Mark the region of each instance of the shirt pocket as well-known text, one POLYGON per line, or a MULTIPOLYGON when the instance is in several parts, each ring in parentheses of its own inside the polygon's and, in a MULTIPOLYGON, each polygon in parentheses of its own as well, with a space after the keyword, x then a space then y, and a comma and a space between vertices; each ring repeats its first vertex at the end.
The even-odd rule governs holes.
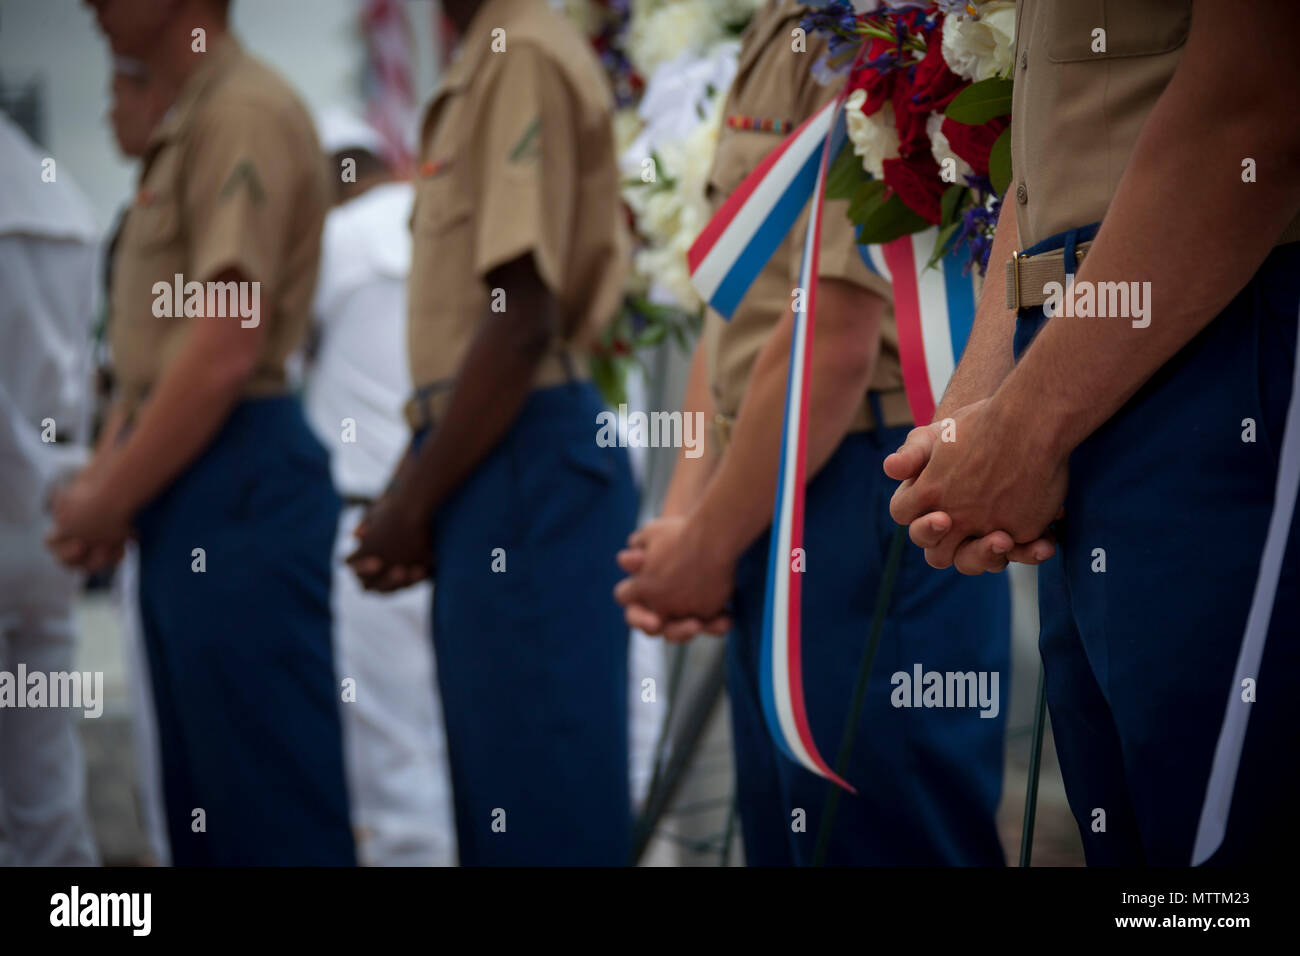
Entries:
POLYGON ((181 213, 177 199, 169 194, 152 198, 149 202, 137 204, 128 215, 128 229, 131 246, 142 251, 154 251, 176 244, 181 232, 181 213))
POLYGON ((472 218, 473 207, 470 197, 463 183, 448 171, 437 176, 421 181, 418 186, 411 216, 411 228, 413 235, 434 236, 460 228, 472 218))
POLYGON ((1177 49, 1186 41, 1191 19, 1191 0, 1071 0, 1052 4, 1051 9, 1038 13, 1044 20, 1045 55, 1050 62, 1063 63, 1158 55, 1177 49), (1093 33, 1098 29, 1104 30, 1105 49, 1094 49, 1102 37, 1093 33))
POLYGON ((763 160, 770 152, 778 147, 787 134, 771 131, 730 129, 724 125, 719 137, 708 185, 708 200, 717 203, 725 200, 763 160))
POLYGON ((419 185, 411 217, 412 241, 412 263, 407 295, 414 314, 425 315, 450 311, 464 312, 475 308, 481 284, 474 274, 473 264, 476 245, 474 209, 470 194, 461 178, 445 173, 438 177, 424 180, 419 185))

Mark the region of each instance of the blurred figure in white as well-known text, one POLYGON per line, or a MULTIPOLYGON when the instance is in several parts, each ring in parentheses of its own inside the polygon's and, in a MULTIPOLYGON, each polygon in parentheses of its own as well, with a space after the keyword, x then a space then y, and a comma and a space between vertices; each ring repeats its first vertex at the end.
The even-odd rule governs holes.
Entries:
POLYGON ((0 744, 0 862, 26 866, 97 865, 98 856, 85 807, 85 767, 79 739, 77 708, 18 705, 17 695, 27 696, 29 681, 18 684, 20 667, 27 676, 73 672, 76 640, 73 606, 80 577, 60 566, 43 542, 50 525, 49 500, 54 487, 85 464, 91 322, 96 310, 97 231, 86 200, 62 168, 40 151, 13 123, 0 113, 0 164, 6 184, 0 191, 0 362, 0 607, 0 682, 0 744))
POLYGON ((314 314, 315 338, 306 373, 305 402, 309 421, 331 454, 334 482, 344 502, 339 528, 333 598, 336 664, 342 684, 345 758, 359 862, 368 866, 455 865, 456 853, 449 771, 432 645, 429 639, 432 587, 428 582, 386 595, 365 592, 342 560, 356 548, 353 532, 411 440, 401 409, 411 391, 406 353, 406 282, 410 261, 409 221, 414 197, 411 183, 397 180, 382 158, 383 144, 377 132, 349 113, 333 111, 318 118, 319 131, 337 193, 335 207, 326 217, 314 314))

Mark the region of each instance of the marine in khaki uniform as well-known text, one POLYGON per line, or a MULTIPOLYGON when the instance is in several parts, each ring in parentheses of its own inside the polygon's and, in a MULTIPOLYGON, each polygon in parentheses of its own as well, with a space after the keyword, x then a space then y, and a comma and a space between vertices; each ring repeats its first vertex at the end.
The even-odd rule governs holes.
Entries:
POLYGON ((1287 857, 1300 841, 1294 810, 1300 790, 1293 752, 1300 707, 1294 676, 1300 663, 1300 536, 1295 508, 1300 456, 1300 399, 1294 383, 1300 289, 1300 125, 1294 121, 1294 91, 1300 83, 1300 31, 1292 5, 1278 1, 1243 4, 1209 0, 1099 0, 1085 5, 1026 1, 1019 4, 1011 131, 1013 179, 998 226, 986 283, 969 344, 936 418, 956 416, 957 442, 936 444, 930 430, 918 430, 888 465, 895 478, 908 479, 892 506, 936 566, 956 565, 968 573, 997 569, 1054 533, 1060 555, 1040 568, 1041 649, 1056 748, 1088 861, 1093 864, 1232 864, 1287 857))
POLYGON ((627 629, 610 594, 619 574, 613 556, 635 521, 635 494, 624 450, 595 443, 600 399, 585 369, 585 348, 620 304, 627 246, 621 214, 607 81, 585 39, 543 0, 447 0, 445 10, 461 31, 459 51, 425 117, 415 199, 409 311, 409 350, 415 394, 407 410, 416 439, 386 494, 362 523, 358 552, 350 559, 367 586, 382 590, 404 585, 432 570, 437 578, 432 629, 448 739, 461 863, 469 864, 623 864, 630 850, 626 696, 627 629))
POLYGON ((140 549, 140 603, 156 705, 172 858, 177 865, 352 864, 354 856, 346 804, 329 613, 331 547, 339 504, 330 482, 328 460, 287 389, 283 363, 307 327, 328 193, 314 131, 298 98, 274 72, 248 56, 226 31, 227 3, 217 0, 157 4, 143 0, 100 0, 91 4, 115 54, 138 58, 176 97, 143 155, 139 194, 121 235, 112 280, 112 346, 117 377, 114 405, 95 459, 57 503, 53 546, 64 560, 88 566, 103 561, 134 528, 140 549))
MULTIPOLYGON (((662 518, 638 532, 621 562, 637 575, 619 586, 632 623, 681 639, 719 610, 733 590, 734 627, 728 644, 728 673, 739 804, 747 862, 759 865, 806 864, 813 860, 828 784, 779 753, 764 723, 758 677, 770 523, 776 484, 795 290, 799 280, 806 212, 728 322, 711 313, 694 361, 686 404, 715 420, 713 462, 680 458, 662 518), (808 814, 806 832, 792 832, 791 813, 800 807, 808 814)), ((912 421, 904 396, 888 283, 865 266, 841 203, 829 203, 824 215, 810 405, 805 540, 803 679, 813 736, 836 743, 844 733, 892 533, 887 506, 892 485, 879 470, 884 457, 903 440, 912 421)), ((919 663, 929 670, 1006 671, 1009 651, 1008 598, 1003 582, 931 573, 917 552, 900 569, 846 778, 863 786, 859 795, 842 799, 830 833, 826 862, 841 864, 997 864, 1003 860, 992 818, 1000 795, 1003 721, 960 710, 901 711, 890 706, 891 674, 919 663)), ((796 53, 791 35, 807 8, 787 0, 771 0, 748 28, 727 106, 711 179, 712 201, 720 204, 787 134, 835 95, 835 88, 818 86, 809 69, 822 50, 817 42, 796 53)))

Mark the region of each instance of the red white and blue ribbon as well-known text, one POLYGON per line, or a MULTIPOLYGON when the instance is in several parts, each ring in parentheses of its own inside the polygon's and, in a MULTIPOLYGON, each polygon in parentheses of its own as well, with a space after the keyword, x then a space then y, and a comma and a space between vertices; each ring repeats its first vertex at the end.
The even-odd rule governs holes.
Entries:
MULTIPOLYGON (((759 682, 766 723, 777 745, 791 760, 847 789, 854 789, 831 770, 815 745, 804 705, 801 671, 801 572, 796 570, 796 550, 802 546, 811 335, 815 310, 817 264, 822 202, 812 203, 799 281, 802 302, 796 301, 790 356, 777 491, 769 552, 759 682)), ((689 251, 688 260, 696 287, 711 306, 729 319, 752 282, 787 236, 811 195, 822 197, 828 159, 846 138, 840 103, 842 95, 802 124, 735 190, 689 251)))
POLYGON ((841 142, 846 132, 842 112, 834 100, 809 118, 776 147, 730 195, 687 252, 692 280, 704 301, 729 320, 749 287, 788 235, 814 191, 825 152, 826 137, 834 124, 841 142))
MULTIPOLYGON (((849 790, 854 788, 832 771, 815 746, 806 712, 801 671, 801 575, 794 558, 803 541, 807 423, 822 209, 827 166, 847 139, 842 93, 788 136, 734 191, 690 248, 688 262, 694 284, 709 305, 729 320, 751 284, 783 242, 812 196, 799 282, 804 308, 794 313, 778 482, 769 553, 759 683, 767 726, 779 748, 793 761, 849 790)), ((968 335, 975 310, 972 280, 961 275, 962 260, 953 253, 942 260, 941 269, 926 269, 938 230, 928 231, 861 252, 868 267, 893 281, 901 360, 910 404, 917 422, 929 422, 968 335)))
POLYGON ((930 423, 969 336, 975 312, 976 299, 973 277, 963 273, 968 258, 952 249, 932 267, 928 266, 939 231, 935 227, 884 244, 858 247, 867 266, 891 282, 904 384, 914 422, 930 423))

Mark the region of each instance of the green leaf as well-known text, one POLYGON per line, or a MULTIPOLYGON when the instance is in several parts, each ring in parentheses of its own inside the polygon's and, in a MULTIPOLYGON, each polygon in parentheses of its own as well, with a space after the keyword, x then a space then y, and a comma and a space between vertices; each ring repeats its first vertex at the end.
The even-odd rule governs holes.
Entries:
POLYGON ((954 221, 941 229, 936 240, 934 250, 926 264, 927 268, 935 266, 945 255, 955 233, 961 225, 961 221, 954 221))
POLYGON ((828 170, 825 188, 826 200, 851 199, 859 185, 868 175, 862 166, 861 160, 853 151, 851 142, 846 141, 828 170))
POLYGON ((981 125, 999 116, 1008 115, 1011 110, 1011 100, 1012 80, 994 77, 973 84, 965 89, 952 100, 945 111, 946 116, 956 121, 970 125, 981 125))
POLYGON ((940 221, 941 225, 946 225, 954 221, 957 216, 961 201, 966 194, 968 187, 963 184, 954 184, 946 189, 941 199, 941 216, 940 221))
POLYGON ((989 163, 989 177, 995 192, 999 195, 1004 195, 1009 186, 1012 178, 1012 166, 1010 144, 1010 128, 1006 128, 995 142, 990 152, 989 163))
POLYGON ((857 236, 857 244, 881 244, 923 230, 930 225, 927 220, 909 208, 897 194, 892 194, 886 199, 878 199, 867 209, 857 236))
POLYGON ((679 350, 685 353, 690 353, 690 345, 687 338, 687 334, 683 326, 674 324, 668 327, 671 335, 679 350))
POLYGON ((660 323, 655 323, 647 327, 638 337, 633 344, 635 348, 643 348, 658 344, 664 341, 667 335, 667 325, 660 323))
POLYGON ((642 297, 635 300, 633 304, 635 310, 647 324, 653 324, 670 322, 676 317, 677 311, 675 307, 653 303, 647 298, 642 297))
POLYGON ((625 370, 622 363, 607 357, 593 358, 590 365, 593 381, 609 406, 615 408, 622 403, 626 403, 627 399, 625 384, 625 370))
POLYGON ((847 215, 854 224, 861 225, 870 210, 882 197, 885 187, 884 181, 869 179, 859 185, 852 195, 847 211, 847 215))

